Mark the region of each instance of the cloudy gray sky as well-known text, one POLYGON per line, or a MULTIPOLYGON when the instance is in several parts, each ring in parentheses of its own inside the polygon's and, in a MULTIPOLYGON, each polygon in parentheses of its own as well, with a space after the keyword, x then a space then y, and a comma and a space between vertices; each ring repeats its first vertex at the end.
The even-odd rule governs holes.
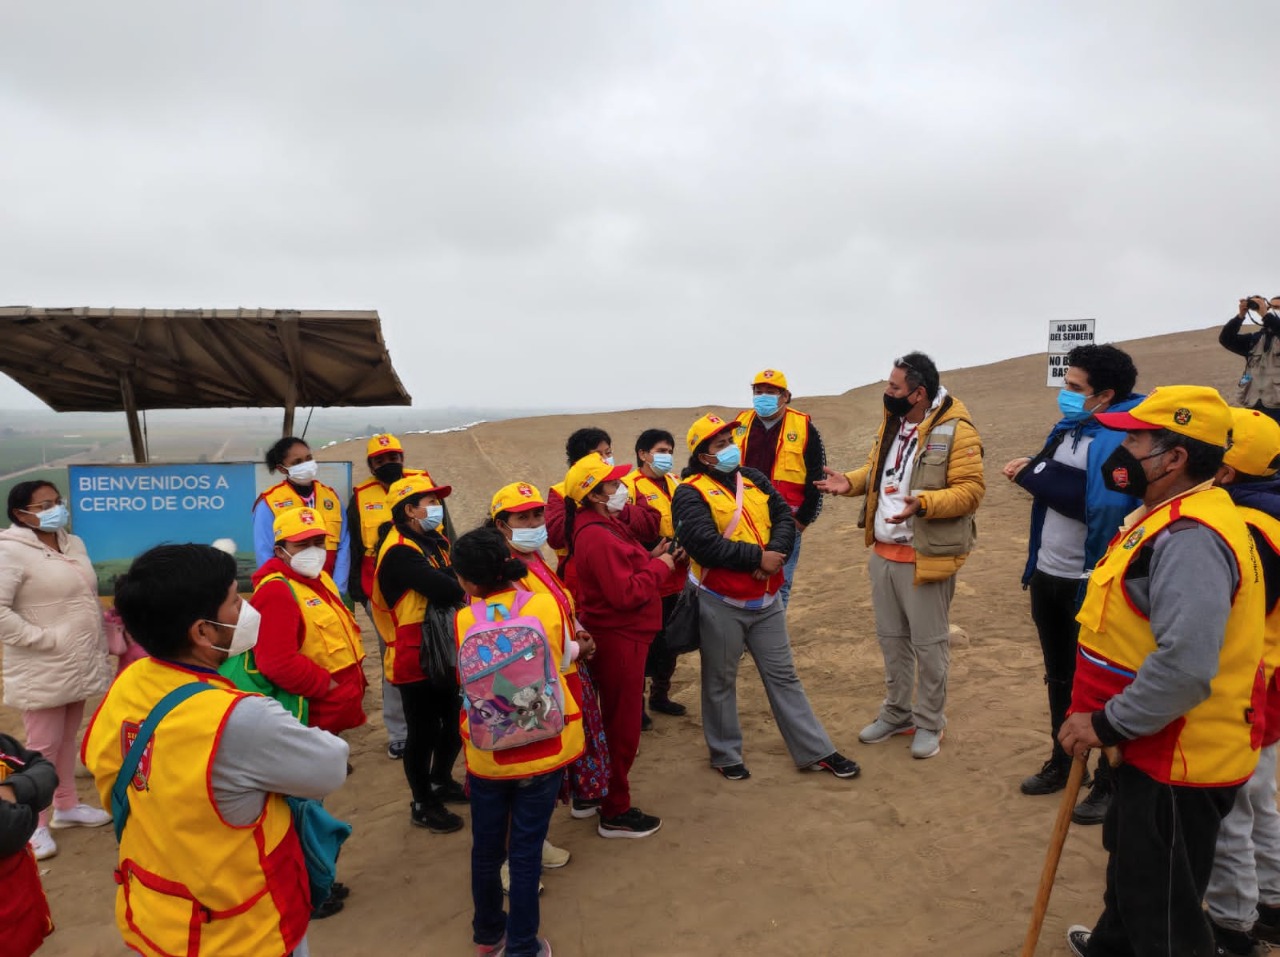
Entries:
MULTIPOLYGON (((0 304, 184 307, 378 308, 398 372, 418 405, 638 406, 742 401, 751 373, 768 364, 784 369, 797 393, 832 393, 882 377, 890 358, 914 346, 951 368, 1044 349, 1046 320, 1093 316, 1105 341, 1224 322, 1241 294, 1280 292, 1275 196, 1280 154, 1275 75, 1280 5, 1273 2, 798 2, 348 2, 80 3, 7 3, 0 15, 0 304)), ((0 376, 0 408, 37 402, 0 376)))

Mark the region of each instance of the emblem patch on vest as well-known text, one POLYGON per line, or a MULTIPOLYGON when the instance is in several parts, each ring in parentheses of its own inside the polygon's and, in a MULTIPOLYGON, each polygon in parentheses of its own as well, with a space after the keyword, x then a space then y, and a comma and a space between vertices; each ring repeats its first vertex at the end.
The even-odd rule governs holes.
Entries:
POLYGON ((1125 540, 1123 544, 1123 549, 1130 550, 1137 546, 1144 536, 1145 530, 1145 526, 1141 526, 1132 532, 1125 540))
POLYGON ((374 503, 367 503, 364 507, 365 510, 383 510, 384 506, 384 503, 376 502, 374 503))
POLYGON ((326 498, 323 503, 323 507, 327 510, 332 510, 334 506, 333 501, 326 498))
POLYGON ((794 432, 788 432, 786 435, 786 440, 789 442, 796 442, 798 439, 798 433, 794 432))
POLYGON ((1192 412, 1188 409, 1183 407, 1176 410, 1173 417, 1176 423, 1183 426, 1187 425, 1192 420, 1192 412))
MULTIPOLYGON (((148 783, 151 766, 153 749, 155 741, 154 736, 146 745, 134 775, 130 783, 135 790, 144 791, 148 789, 148 783)), ((121 736, 121 753, 122 759, 127 756, 140 730, 140 725, 132 722, 126 722, 122 725, 121 736)))

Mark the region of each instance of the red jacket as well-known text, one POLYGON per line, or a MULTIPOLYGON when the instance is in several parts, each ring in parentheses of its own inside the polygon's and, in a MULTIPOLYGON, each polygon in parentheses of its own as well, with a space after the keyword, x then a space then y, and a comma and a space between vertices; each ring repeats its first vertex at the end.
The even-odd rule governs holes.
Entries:
POLYGON ((573 553, 568 563, 567 585, 576 599, 579 620, 595 637, 603 634, 649 645, 662 626, 662 603, 659 590, 669 574, 666 564, 653 557, 628 534, 619 521, 588 510, 581 510, 575 516, 573 553))
MULTIPOLYGON (((273 581, 258 589, 257 584, 268 575, 277 574, 315 588, 318 581, 299 576, 288 564, 273 556, 254 573, 253 580, 256 589, 249 601, 262 616, 258 642, 253 651, 257 667, 266 678, 282 690, 305 697, 308 701, 308 724, 336 734, 364 724, 367 719, 363 709, 363 695, 367 682, 360 664, 350 665, 334 674, 300 653, 305 633, 305 622, 293 594, 284 582, 273 581), (337 687, 330 689, 330 681, 337 681, 337 687)), ((342 604, 336 593, 332 598, 333 603, 342 604)))
MULTIPOLYGON (((627 503, 616 517, 619 524, 638 542, 656 541, 660 536, 661 514, 646 502, 627 503)), ((560 550, 566 547, 564 532, 564 497, 553 488, 548 491, 545 510, 548 543, 553 549, 560 550)), ((579 506, 579 518, 583 512, 579 506)))

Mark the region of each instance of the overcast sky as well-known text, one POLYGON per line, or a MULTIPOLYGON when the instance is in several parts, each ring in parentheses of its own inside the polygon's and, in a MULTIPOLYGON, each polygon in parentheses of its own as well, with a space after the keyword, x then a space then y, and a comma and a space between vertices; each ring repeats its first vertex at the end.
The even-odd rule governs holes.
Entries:
MULTIPOLYGON (((80 3, 4 3, 0 19, 0 304, 54 306, 376 308, 398 373, 418 405, 625 407, 746 401, 751 374, 768 364, 786 371, 796 394, 831 394, 883 377, 893 356, 922 347, 945 369, 1044 350, 1047 320, 1095 316, 1102 341, 1222 323, 1244 293, 1280 294, 1276 185, 1280 172, 1276 3, 799 2, 340 2, 80 3)), ((0 375, 0 407, 39 403, 0 375)))

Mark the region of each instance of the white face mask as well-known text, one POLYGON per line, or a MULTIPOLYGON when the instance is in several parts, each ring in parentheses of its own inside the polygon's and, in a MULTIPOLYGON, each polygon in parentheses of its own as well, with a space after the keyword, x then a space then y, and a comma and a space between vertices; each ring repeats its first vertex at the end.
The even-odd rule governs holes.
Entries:
POLYGON ((295 464, 287 469, 289 481, 299 485, 308 485, 314 482, 318 473, 318 463, 313 460, 295 464))
POLYGON ((322 546, 310 546, 290 556, 288 560, 291 568, 300 575, 307 578, 317 578, 323 570, 327 557, 327 550, 322 546))
POLYGON ((529 528, 512 528, 511 544, 516 550, 527 553, 531 553, 540 550, 547 540, 547 533, 545 525, 529 528))
POLYGON ((613 494, 608 497, 606 504, 607 509, 612 513, 620 513, 628 502, 629 494, 629 490, 625 483, 619 483, 618 487, 613 494))
POLYGON ((229 645, 224 647, 211 645, 214 650, 225 652, 229 657, 241 654, 254 648, 258 640, 261 617, 258 611, 248 602, 242 602, 237 620, 234 625, 205 619, 212 624, 225 628, 233 628, 233 634, 229 645))

